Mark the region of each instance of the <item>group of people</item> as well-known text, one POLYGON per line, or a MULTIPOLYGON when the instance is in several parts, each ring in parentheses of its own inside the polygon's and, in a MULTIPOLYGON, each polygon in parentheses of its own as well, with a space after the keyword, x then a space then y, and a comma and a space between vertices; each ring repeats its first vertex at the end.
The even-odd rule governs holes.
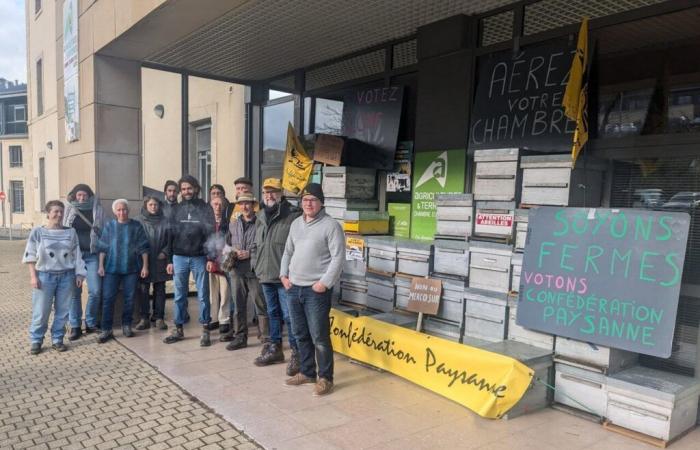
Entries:
POLYGON ((300 194, 301 209, 294 206, 284 197, 280 179, 267 178, 262 185, 263 201, 259 204, 252 192, 253 182, 245 177, 235 180, 235 202, 228 202, 223 185, 211 185, 208 203, 200 198, 200 185, 196 178, 186 174, 177 182, 168 180, 164 187, 164 200, 151 196, 145 197, 138 220, 129 219, 129 201, 117 198, 112 204, 113 219, 108 219, 95 193, 85 184, 77 184, 67 196, 67 203, 52 199, 45 206, 48 224, 32 229, 22 259, 29 266, 33 305, 30 329, 31 354, 40 354, 52 308, 55 314, 51 329, 52 349, 61 352, 67 350, 64 340, 67 322, 70 328, 68 339, 74 342, 84 334, 99 332, 98 343, 104 343, 113 338, 114 307, 120 287, 123 300, 121 323, 123 337, 133 337, 135 330, 156 329, 165 330, 166 281, 172 280, 174 285, 173 328, 163 341, 171 345, 185 339, 184 324, 189 321, 188 302, 191 275, 195 282, 201 328, 200 346, 211 346, 211 331, 218 329, 220 341, 227 342, 228 351, 248 347, 248 303, 252 304, 262 348, 254 363, 259 366, 285 362, 282 325, 286 323, 291 354, 286 370, 290 387, 314 382, 314 395, 325 395, 333 389, 333 353, 330 337, 331 290, 339 280, 344 257, 344 237, 339 222, 325 214, 323 190, 319 184, 309 183, 300 194), (88 289, 83 331, 82 288, 86 281, 88 289), (140 315, 137 324, 132 328, 135 304, 140 315))

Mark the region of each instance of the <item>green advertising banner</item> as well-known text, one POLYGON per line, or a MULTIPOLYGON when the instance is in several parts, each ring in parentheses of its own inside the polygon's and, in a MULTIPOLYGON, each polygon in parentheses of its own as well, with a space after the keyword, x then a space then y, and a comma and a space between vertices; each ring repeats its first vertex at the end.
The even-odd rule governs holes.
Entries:
POLYGON ((433 240, 436 229, 436 210, 435 195, 441 193, 464 193, 464 180, 466 168, 466 149, 453 150, 428 152, 416 152, 415 156, 411 218, 411 238, 421 240, 433 240))
POLYGON ((411 204, 405 203, 388 203, 388 212, 392 221, 392 233, 394 237, 409 238, 410 236, 411 214, 411 204))

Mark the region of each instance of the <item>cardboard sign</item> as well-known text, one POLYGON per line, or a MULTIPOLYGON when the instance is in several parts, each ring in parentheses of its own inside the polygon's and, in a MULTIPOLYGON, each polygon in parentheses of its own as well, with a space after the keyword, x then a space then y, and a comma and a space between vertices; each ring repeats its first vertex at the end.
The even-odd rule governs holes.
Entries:
POLYGON ((409 301, 407 309, 413 312, 420 312, 433 315, 437 314, 439 308, 442 290, 442 281, 435 279, 416 277, 412 277, 409 295, 409 301))
POLYGON ((521 273, 516 323, 524 327, 615 348, 666 358, 671 354, 690 220, 688 213, 629 209, 603 209, 540 207, 530 211, 527 240, 521 273))
POLYGON ((314 149, 314 160, 320 162, 333 166, 340 166, 342 158, 344 142, 343 138, 336 136, 324 134, 318 134, 314 149))

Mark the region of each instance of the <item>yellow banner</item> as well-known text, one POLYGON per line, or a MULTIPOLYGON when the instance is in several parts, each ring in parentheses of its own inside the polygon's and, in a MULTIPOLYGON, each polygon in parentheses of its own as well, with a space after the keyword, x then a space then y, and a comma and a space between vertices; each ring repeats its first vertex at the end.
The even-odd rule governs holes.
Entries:
POLYGON ((581 150, 588 140, 587 89, 587 76, 586 72, 587 68, 589 52, 588 43, 588 19, 584 18, 581 24, 578 36, 576 53, 573 59, 566 88, 562 102, 565 115, 570 119, 576 121, 576 128, 573 139, 572 152, 572 158, 574 166, 581 150))
POLYGON ((522 397, 531 383, 534 371, 518 361, 509 357, 453 342, 366 317, 354 317, 335 309, 331 309, 331 337, 333 350, 354 359, 388 371, 463 405, 485 418, 500 418, 510 410, 522 397))
POLYGON ((307 184, 313 168, 313 160, 309 157, 294 130, 293 126, 289 122, 288 128, 283 170, 282 186, 284 190, 288 191, 295 194, 299 193, 307 184))

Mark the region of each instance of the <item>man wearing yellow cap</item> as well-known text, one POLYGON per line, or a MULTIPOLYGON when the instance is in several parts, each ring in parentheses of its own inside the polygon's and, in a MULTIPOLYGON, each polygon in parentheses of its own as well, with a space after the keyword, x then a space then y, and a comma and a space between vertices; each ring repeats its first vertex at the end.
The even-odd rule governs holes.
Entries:
POLYGON ((292 376, 299 372, 299 362, 297 346, 291 329, 291 325, 285 289, 280 280, 280 266, 285 245, 291 224, 301 213, 300 209, 294 207, 284 198, 280 179, 274 178, 267 178, 263 184, 263 201, 262 208, 257 215, 257 221, 254 250, 252 260, 255 273, 261 284, 267 307, 267 312, 270 324, 270 344, 264 347, 262 353, 255 361, 256 365, 261 366, 284 362, 284 355, 282 349, 282 319, 287 325, 291 356, 287 369, 287 375, 292 376))

